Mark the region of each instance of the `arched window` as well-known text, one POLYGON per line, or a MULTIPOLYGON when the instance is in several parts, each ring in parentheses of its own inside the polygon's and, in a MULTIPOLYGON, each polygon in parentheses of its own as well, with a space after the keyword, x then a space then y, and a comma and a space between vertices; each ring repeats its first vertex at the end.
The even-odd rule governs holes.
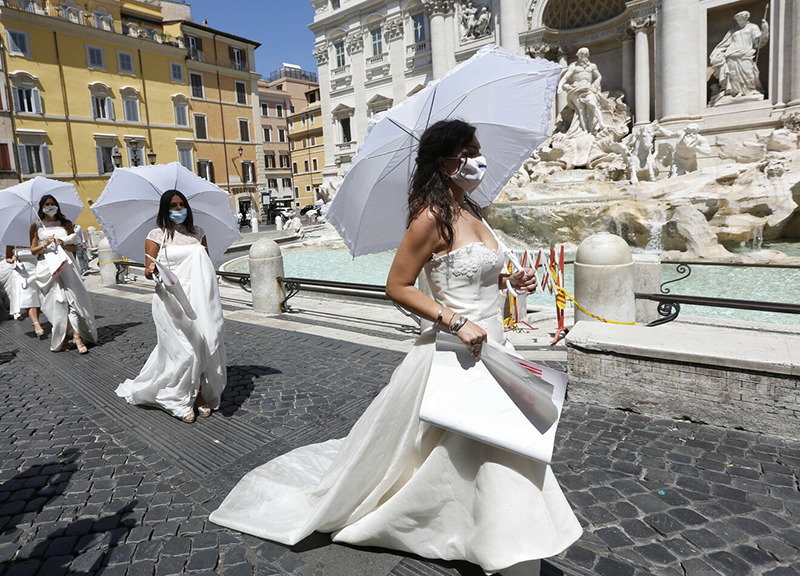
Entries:
POLYGON ((124 119, 129 122, 140 122, 140 110, 139 106, 140 98, 140 93, 136 88, 128 86, 120 89, 120 95, 123 105, 124 119))
POLYGON ((16 112, 41 114, 43 111, 38 79, 29 73, 23 71, 19 71, 8 75, 11 81, 11 91, 14 109, 16 112))
POLYGON ((115 120, 114 109, 110 88, 101 82, 97 82, 89 84, 92 114, 94 119, 115 120))

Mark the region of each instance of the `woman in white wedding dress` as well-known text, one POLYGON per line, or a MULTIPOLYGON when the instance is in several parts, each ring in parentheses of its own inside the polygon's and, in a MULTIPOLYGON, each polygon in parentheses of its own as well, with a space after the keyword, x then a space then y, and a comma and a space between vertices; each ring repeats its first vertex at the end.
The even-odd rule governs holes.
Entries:
POLYGON ((175 189, 162 193, 157 220, 158 227, 150 231, 145 242, 146 263, 145 276, 151 279, 156 269, 155 260, 172 270, 177 276, 196 317, 191 319, 174 295, 158 281, 151 309, 156 328, 157 344, 138 376, 127 380, 117 388, 116 393, 130 403, 159 407, 187 423, 195 422, 195 407, 199 416, 206 417, 219 407, 222 391, 227 383, 226 356, 223 339, 223 317, 215 269, 208 254, 205 231, 194 224, 191 208, 185 196, 175 189))
POLYGON ((74 254, 77 249, 77 238, 74 232, 73 223, 62 215, 57 200, 52 195, 45 195, 39 201, 38 222, 31 225, 31 252, 38 260, 35 271, 35 281, 41 293, 41 309, 52 325, 50 348, 54 351, 67 350, 70 346, 70 335, 80 354, 88 353, 87 343, 97 343, 97 332, 94 314, 89 295, 81 279, 74 254), (55 272, 51 267, 52 263, 48 263, 46 256, 58 260, 61 256, 63 264, 55 272))
POLYGON ((16 319, 21 319, 23 311, 27 314, 33 325, 36 336, 41 339, 45 338, 46 334, 39 321, 39 317, 41 302, 41 295, 35 280, 35 273, 37 261, 31 252, 29 246, 6 246, 6 262, 8 266, 8 274, 6 284, 6 291, 9 298, 9 313, 16 319))
POLYGON ((464 195, 478 186, 486 168, 473 127, 456 119, 433 124, 421 138, 409 202, 409 225, 387 279, 387 294, 406 309, 435 322, 434 328, 423 333, 382 391, 346 437, 296 449, 246 474, 209 519, 218 524, 292 546, 314 531, 333 532, 333 541, 364 546, 378 546, 446 560, 465 560, 479 565, 487 573, 538 575, 540 559, 560 553, 583 533, 549 466, 419 421, 418 414, 434 354, 436 330, 451 330, 477 358, 484 340, 504 343, 500 290, 508 277, 515 289, 533 289, 537 281, 529 269, 509 277, 503 273, 503 261, 496 238, 480 216, 480 209, 464 195), (435 299, 429 298, 415 287, 416 278, 424 267, 435 299))

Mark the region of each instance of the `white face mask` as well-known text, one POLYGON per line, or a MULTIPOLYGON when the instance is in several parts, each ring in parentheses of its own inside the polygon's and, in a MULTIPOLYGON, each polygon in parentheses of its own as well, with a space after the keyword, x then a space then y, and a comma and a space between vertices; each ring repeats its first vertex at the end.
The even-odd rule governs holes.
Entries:
POLYGON ((47 215, 50 216, 54 216, 56 215, 58 211, 58 207, 56 206, 48 206, 43 208, 43 212, 47 215))
POLYGON ((471 158, 467 158, 459 169, 454 174, 450 175, 450 179, 467 193, 473 192, 480 184, 486 172, 486 159, 482 156, 471 158))

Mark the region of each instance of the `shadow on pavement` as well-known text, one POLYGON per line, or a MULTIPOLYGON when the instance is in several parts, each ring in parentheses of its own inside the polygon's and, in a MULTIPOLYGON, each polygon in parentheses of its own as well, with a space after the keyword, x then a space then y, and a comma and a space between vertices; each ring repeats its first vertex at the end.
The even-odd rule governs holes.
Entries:
POLYGON ((0 365, 7 363, 14 359, 18 353, 20 349, 17 348, 0 353, 0 365))
POLYGON ((113 341, 119 336, 125 333, 130 328, 141 325, 143 322, 127 322, 129 323, 113 324, 102 326, 98 326, 98 342, 93 346, 98 348, 113 341))
POLYGON ((232 416, 247 400, 252 393, 259 378, 269 375, 280 374, 281 371, 267 366, 259 365, 227 365, 227 384, 225 390, 223 391, 220 406, 220 413, 227 417, 232 416))

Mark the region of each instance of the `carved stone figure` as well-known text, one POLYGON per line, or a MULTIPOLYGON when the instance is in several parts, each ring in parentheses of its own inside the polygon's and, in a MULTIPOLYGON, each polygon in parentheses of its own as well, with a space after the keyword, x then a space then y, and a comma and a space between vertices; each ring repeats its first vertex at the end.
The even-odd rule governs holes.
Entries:
POLYGON ((674 177, 698 170, 697 161, 697 153, 707 154, 711 154, 711 148, 707 139, 699 134, 699 127, 696 123, 691 123, 682 130, 675 132, 668 132, 662 128, 660 133, 673 137, 678 136, 678 141, 673 149, 669 177, 674 177))
POLYGON ((624 141, 626 145, 626 160, 630 173, 630 180, 632 184, 638 184, 641 179, 654 182, 659 171, 657 166, 654 147, 655 137, 660 134, 667 136, 671 134, 665 131, 656 120, 646 125, 636 126, 632 132, 624 141))
POLYGON ((589 50, 584 47, 577 50, 577 61, 570 64, 560 79, 558 86, 558 93, 567 93, 567 106, 575 113, 568 133, 572 134, 576 132, 575 128, 584 133, 593 133, 606 127, 600 108, 601 88, 601 81, 602 77, 597 68, 589 59, 589 50))
POLYGON ((491 13, 487 6, 476 6, 472 0, 467 0, 461 2, 461 16, 460 21, 462 41, 466 41, 479 38, 489 33, 491 24, 491 13))
POLYGON ((750 13, 746 11, 735 14, 736 27, 730 30, 723 39, 711 52, 710 61, 714 76, 719 80, 719 92, 708 103, 713 106, 753 100, 762 100, 763 98, 756 59, 758 52, 769 40, 769 25, 764 19, 760 27, 749 21, 750 13))
POLYGON ((461 17, 462 39, 468 39, 472 38, 477 20, 476 15, 478 11, 471 0, 468 0, 461 5, 461 17))

